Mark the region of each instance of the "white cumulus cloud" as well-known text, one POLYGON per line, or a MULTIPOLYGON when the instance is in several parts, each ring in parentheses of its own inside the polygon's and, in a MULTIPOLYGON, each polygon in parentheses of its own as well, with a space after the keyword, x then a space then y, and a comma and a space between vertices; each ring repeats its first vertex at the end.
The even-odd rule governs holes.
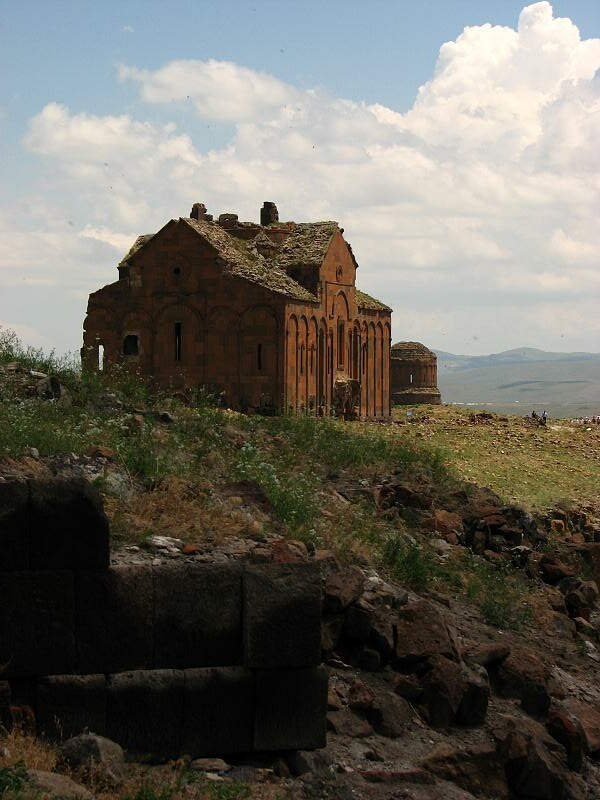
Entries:
MULTIPOLYGON (((476 339, 480 353, 521 345, 600 350, 597 310, 599 285, 593 271, 600 259, 597 217, 600 210, 600 39, 583 40, 571 19, 557 18, 546 0, 523 8, 516 27, 484 25, 466 28, 455 41, 442 44, 434 75, 420 89, 413 107, 404 114, 385 106, 332 97, 321 90, 305 90, 231 62, 174 60, 153 71, 136 66, 120 66, 119 79, 138 83, 141 101, 169 109, 172 103, 190 103, 189 123, 159 125, 124 115, 94 116, 50 101, 30 122, 24 145, 40 157, 63 215, 74 220, 73 231, 64 230, 71 253, 83 248, 95 264, 106 255, 105 280, 115 279, 115 249, 127 250, 130 232, 151 233, 172 217, 187 214, 193 201, 205 201, 211 212, 236 211, 243 218, 256 220, 263 199, 276 200, 283 220, 339 219, 359 261, 359 285, 395 307, 394 338, 418 339, 449 350, 476 339), (198 119, 231 122, 229 138, 219 146, 204 149, 196 137, 198 119), (566 324, 575 318, 587 324, 566 324)), ((48 246, 39 230, 24 246, 24 259, 31 248, 47 261, 48 246)))

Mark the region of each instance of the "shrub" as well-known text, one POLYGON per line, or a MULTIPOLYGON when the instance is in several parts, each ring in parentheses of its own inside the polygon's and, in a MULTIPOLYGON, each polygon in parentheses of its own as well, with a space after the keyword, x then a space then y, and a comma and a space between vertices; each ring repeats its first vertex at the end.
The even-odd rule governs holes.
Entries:
POLYGON ((388 538, 384 544, 382 554, 382 561, 384 565, 389 567, 394 577, 404 585, 417 591, 427 589, 434 578, 438 577, 440 572, 433 553, 424 545, 420 545, 406 540, 397 535, 388 538))
POLYGON ((18 793, 30 782, 27 773, 27 769, 23 761, 19 761, 15 765, 0 768, 0 798, 9 793, 13 794, 18 793))
POLYGON ((471 555, 467 560, 467 573, 466 592, 467 598, 477 605, 485 621, 496 628, 509 628, 518 629, 529 620, 529 612, 523 606, 523 598, 528 590, 521 572, 511 570, 508 566, 494 565, 484 561, 476 556, 471 555))

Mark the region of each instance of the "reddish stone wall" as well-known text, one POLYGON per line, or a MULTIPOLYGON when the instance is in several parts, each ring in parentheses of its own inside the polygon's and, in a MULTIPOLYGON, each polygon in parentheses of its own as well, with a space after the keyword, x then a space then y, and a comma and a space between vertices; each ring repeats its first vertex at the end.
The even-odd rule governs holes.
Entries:
POLYGON ((406 342, 395 345, 391 355, 391 386, 393 403, 402 405, 423 403, 430 404, 441 404, 441 395, 437 386, 437 358, 435 354, 419 343, 406 342))
POLYGON ((90 366, 98 366, 100 347, 104 352, 104 369, 118 362, 153 378, 158 385, 175 388, 203 386, 221 396, 225 404, 243 410, 271 408, 294 413, 332 413, 336 377, 347 377, 360 382, 360 416, 386 418, 390 415, 390 312, 382 310, 358 311, 355 298, 356 264, 340 231, 336 231, 320 270, 314 266, 319 303, 297 302, 241 278, 226 276, 213 248, 188 226, 173 220, 119 270, 121 279, 91 295, 84 327, 84 358, 90 366))

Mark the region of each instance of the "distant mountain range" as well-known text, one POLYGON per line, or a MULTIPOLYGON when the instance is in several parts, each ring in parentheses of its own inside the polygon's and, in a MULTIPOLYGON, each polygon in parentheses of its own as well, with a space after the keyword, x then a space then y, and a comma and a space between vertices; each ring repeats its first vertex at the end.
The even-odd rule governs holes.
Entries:
POLYGON ((546 408, 552 416, 569 417, 600 413, 600 353, 573 352, 569 353, 549 352, 534 348, 523 347, 483 356, 458 355, 438 350, 438 383, 444 403, 457 403, 485 407, 505 413, 529 413, 534 409, 546 408))

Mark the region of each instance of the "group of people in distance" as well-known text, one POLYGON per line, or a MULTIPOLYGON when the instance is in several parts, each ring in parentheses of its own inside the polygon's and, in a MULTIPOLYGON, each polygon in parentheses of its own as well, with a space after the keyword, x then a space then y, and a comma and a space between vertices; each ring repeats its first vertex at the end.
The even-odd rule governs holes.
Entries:
POLYGON ((545 426, 547 422, 548 416, 545 409, 540 416, 534 409, 531 414, 531 420, 537 420, 538 424, 545 426))
POLYGON ((597 415, 587 416, 571 419, 571 424, 586 425, 590 425, 595 424, 600 425, 600 414, 597 415))

